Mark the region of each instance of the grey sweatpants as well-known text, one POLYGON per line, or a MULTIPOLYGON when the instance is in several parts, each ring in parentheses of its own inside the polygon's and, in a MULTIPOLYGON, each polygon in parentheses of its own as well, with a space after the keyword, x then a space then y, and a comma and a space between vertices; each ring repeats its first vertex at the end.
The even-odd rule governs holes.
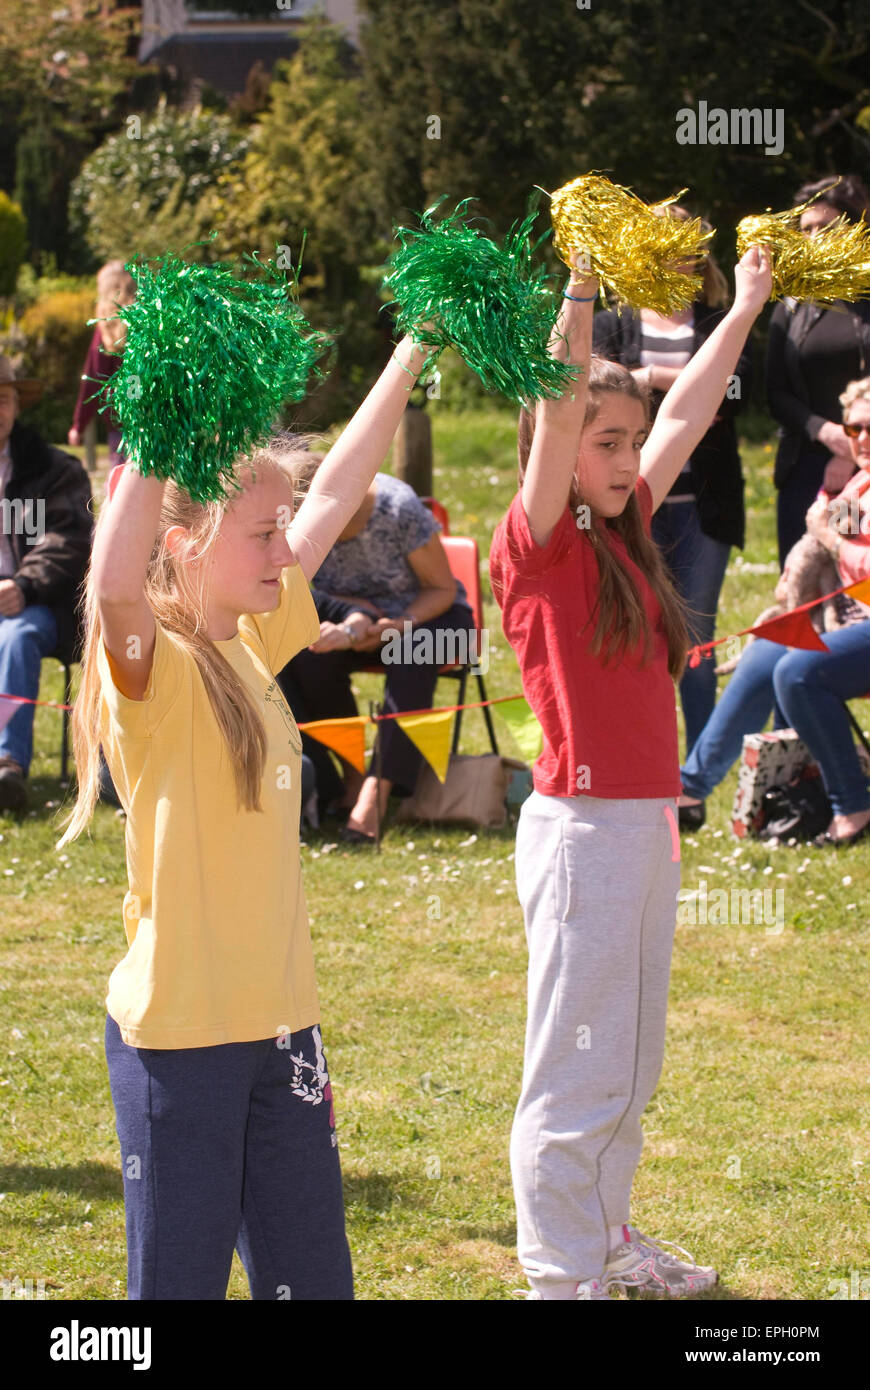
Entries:
POLYGON ((511 1163, 517 1209, 519 1259, 533 1287, 545 1298, 570 1298, 576 1282, 601 1277, 612 1241, 608 1233, 629 1220, 630 1188, 642 1149, 641 1116, 653 1093, 662 1067, 670 964, 679 886, 679 839, 673 799, 556 798, 533 793, 522 806, 516 844, 516 876, 529 947, 528 1016, 522 1088, 511 1139, 511 1163))

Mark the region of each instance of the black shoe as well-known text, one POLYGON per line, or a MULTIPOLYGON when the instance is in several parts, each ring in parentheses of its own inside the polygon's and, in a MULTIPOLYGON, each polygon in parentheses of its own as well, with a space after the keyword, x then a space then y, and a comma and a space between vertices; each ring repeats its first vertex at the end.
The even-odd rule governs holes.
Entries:
POLYGON ((376 841, 376 836, 375 836, 346 825, 338 831, 338 839, 345 843, 359 845, 375 845, 376 841))
POLYGON ((870 834, 870 820, 854 834, 839 837, 830 835, 827 831, 815 837, 812 842, 815 847, 822 848, 827 848, 831 847, 842 848, 852 845, 870 834))
POLYGON ((693 831, 702 827, 705 823, 706 817, 705 802, 701 801, 696 805, 690 805, 678 807, 678 821, 680 830, 693 831))
POLYGON ((29 801, 26 778, 22 768, 10 758, 4 756, 0 761, 0 811, 22 812, 26 810, 29 801))

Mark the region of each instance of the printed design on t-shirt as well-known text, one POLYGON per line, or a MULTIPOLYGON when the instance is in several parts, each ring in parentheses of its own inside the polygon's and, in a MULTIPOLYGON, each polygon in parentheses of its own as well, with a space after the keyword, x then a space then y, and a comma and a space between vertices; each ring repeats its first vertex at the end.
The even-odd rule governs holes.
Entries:
POLYGON ((265 693, 265 701, 275 706, 280 714, 290 735, 289 742, 296 752, 301 754, 302 748, 301 738, 291 711, 276 680, 272 680, 265 693))
POLYGON ((329 1105, 329 1120, 333 1146, 336 1142, 333 1098, 331 1085, 327 1071, 319 1025, 314 1025, 310 1032, 315 1051, 314 1063, 307 1061, 300 1050, 298 1054, 290 1051, 290 1060, 293 1065, 293 1074, 290 1082, 291 1092, 306 1102, 317 1105, 325 1100, 329 1105))

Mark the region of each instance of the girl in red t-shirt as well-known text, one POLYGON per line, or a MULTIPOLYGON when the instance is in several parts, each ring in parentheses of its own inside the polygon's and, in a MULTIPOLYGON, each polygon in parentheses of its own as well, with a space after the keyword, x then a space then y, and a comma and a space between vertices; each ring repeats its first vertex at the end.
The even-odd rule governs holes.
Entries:
POLYGON ((536 1299, 608 1299, 611 1286, 680 1295, 712 1286, 716 1272, 669 1253, 629 1224, 630 1190, 642 1147, 641 1118, 661 1071, 670 962, 679 880, 679 839, 674 808, 680 786, 673 684, 686 661, 686 629, 679 603, 650 534, 650 520, 717 412, 751 325, 771 292, 769 253, 752 247, 737 265, 735 302, 667 395, 648 438, 647 402, 629 372, 615 364, 590 363, 592 310, 598 284, 572 274, 549 351, 584 368, 573 393, 538 405, 534 416, 522 414, 520 433, 520 491, 496 531, 490 561, 492 583, 508 639, 517 653, 527 697, 543 728, 544 750, 535 769, 535 790, 522 807, 516 847, 516 873, 529 947, 529 1007, 523 1081, 511 1142, 520 1257, 536 1299))

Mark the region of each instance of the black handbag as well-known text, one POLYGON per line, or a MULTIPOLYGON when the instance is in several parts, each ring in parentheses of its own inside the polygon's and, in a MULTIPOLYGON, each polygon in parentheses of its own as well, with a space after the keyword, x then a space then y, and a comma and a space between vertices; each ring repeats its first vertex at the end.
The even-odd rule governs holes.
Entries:
POLYGON ((799 778, 787 785, 770 789, 763 797, 762 806, 763 823, 758 837, 763 840, 796 838, 802 840, 810 840, 827 829, 833 816, 833 811, 821 778, 817 776, 809 778, 799 778))

